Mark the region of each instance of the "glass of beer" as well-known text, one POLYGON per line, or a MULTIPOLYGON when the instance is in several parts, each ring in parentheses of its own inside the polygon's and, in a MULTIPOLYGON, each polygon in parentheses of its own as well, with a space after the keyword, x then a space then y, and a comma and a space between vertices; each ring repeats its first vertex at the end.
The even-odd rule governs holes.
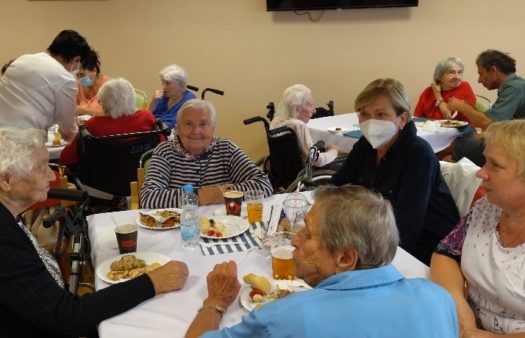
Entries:
POLYGON ((295 249, 291 243, 294 233, 290 232, 277 232, 271 236, 270 241, 272 260, 273 279, 280 279, 293 280, 296 278, 295 265, 293 258, 293 252, 295 249))
POLYGON ((262 200, 264 196, 264 192, 259 190, 249 190, 244 193, 244 198, 247 205, 248 222, 251 223, 262 222, 263 204, 262 200))

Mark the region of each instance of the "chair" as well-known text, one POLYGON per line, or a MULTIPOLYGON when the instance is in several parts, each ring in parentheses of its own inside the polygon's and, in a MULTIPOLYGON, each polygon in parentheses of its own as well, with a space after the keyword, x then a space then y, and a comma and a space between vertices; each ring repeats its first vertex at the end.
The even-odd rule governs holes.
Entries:
POLYGON ((136 109, 147 109, 148 102, 147 101, 147 96, 145 92, 139 89, 134 89, 135 93, 135 101, 136 109))
POLYGON ((151 157, 154 149, 151 149, 142 154, 139 161, 139 166, 137 169, 137 180, 130 182, 131 199, 130 204, 130 210, 140 209, 140 192, 143 184, 145 175, 149 167, 151 157))
POLYGON ((314 146, 315 150, 311 151, 307 163, 308 170, 304 170, 305 166, 300 147, 295 132, 291 129, 287 127, 281 127, 270 130, 268 121, 262 117, 257 116, 243 121, 247 125, 258 122, 262 122, 265 128, 269 150, 269 154, 261 162, 263 169, 268 175, 276 192, 282 192, 288 190, 295 190, 300 181, 308 186, 317 184, 322 179, 328 179, 336 172, 329 169, 313 169, 313 163, 317 159, 318 149, 314 146))
POLYGON ((491 100, 486 97, 480 95, 476 95, 476 101, 475 108, 479 111, 484 113, 490 109, 491 107, 491 100))
POLYGON ((126 196, 130 196, 130 182, 137 180, 136 165, 143 153, 155 147, 169 135, 171 131, 162 121, 157 121, 155 130, 104 136, 92 136, 85 127, 80 129, 78 138, 79 160, 78 180, 82 190, 86 190, 91 197, 116 205, 121 202, 126 196))
POLYGON ((480 185, 481 179, 476 177, 476 173, 479 169, 479 167, 473 163, 465 163, 459 162, 455 163, 440 161, 440 165, 441 173, 449 189, 457 207, 460 217, 462 217, 467 214, 472 204, 483 195, 480 191, 480 185))

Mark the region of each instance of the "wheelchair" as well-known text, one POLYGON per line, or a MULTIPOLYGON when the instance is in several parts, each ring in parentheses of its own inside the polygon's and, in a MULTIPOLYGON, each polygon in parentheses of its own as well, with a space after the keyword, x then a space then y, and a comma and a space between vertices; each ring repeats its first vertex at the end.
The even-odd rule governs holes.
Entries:
POLYGON ((261 122, 264 126, 270 153, 255 163, 262 167, 263 171, 267 173, 274 189, 274 193, 290 192, 300 190, 310 190, 319 185, 328 184, 335 170, 330 169, 320 169, 314 168, 313 164, 317 159, 320 152, 321 145, 317 144, 312 146, 309 152, 308 158, 305 165, 296 135, 294 131, 287 127, 281 127, 270 130, 269 122, 264 118, 260 116, 256 116, 243 121, 245 125, 261 122))
POLYGON ((43 220, 43 226, 48 228, 54 225, 58 222, 59 229, 56 243, 53 253, 59 265, 65 285, 70 293, 77 295, 79 287, 86 288, 91 292, 95 291, 93 281, 88 279, 94 279, 94 269, 90 258, 91 249, 88 231, 88 225, 85 216, 88 209, 89 197, 87 191, 80 191, 56 188, 49 190, 48 197, 65 201, 77 202, 79 204, 74 204, 67 207, 62 206, 56 209, 50 216, 43 220))

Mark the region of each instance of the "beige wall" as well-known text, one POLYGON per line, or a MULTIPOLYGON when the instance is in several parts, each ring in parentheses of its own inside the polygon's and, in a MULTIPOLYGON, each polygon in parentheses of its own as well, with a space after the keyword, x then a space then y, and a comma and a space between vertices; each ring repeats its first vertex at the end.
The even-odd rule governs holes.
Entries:
MULTIPOLYGON (((525 46, 521 38, 525 31, 525 22, 522 18, 525 7, 524 0, 421 0, 418 8, 377 9, 326 11, 318 22, 310 22, 306 16, 298 16, 291 12, 275 13, 265 12, 265 0, 147 0, 53 1, 2 0, 0 39, 0 64, 20 54, 44 50, 59 31, 66 28, 77 29, 101 53, 103 74, 126 77, 137 87, 151 93, 159 86, 158 70, 170 63, 178 63, 188 70, 190 83, 200 87, 213 87, 225 90, 225 96, 207 95, 217 106, 219 114, 217 134, 232 139, 255 159, 267 150, 261 126, 244 126, 241 120, 256 115, 264 115, 267 102, 272 100, 277 103, 284 88, 295 83, 303 83, 311 87, 318 105, 323 105, 330 99, 334 100, 337 113, 352 111, 354 98, 366 84, 377 77, 395 77, 407 86, 414 105, 421 90, 430 83, 435 63, 443 57, 451 55, 462 57, 466 64, 465 79, 471 82, 475 92, 494 98, 495 94, 478 85, 474 59, 482 49, 495 48, 510 52, 517 60, 519 66, 525 63, 525 46)), ((312 12, 315 18, 321 12, 312 12)))

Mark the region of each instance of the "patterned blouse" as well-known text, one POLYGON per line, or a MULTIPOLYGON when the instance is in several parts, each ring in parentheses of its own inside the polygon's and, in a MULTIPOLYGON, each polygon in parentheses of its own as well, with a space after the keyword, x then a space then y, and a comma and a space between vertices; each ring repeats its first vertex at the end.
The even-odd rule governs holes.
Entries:
POLYGON ((514 247, 504 247, 501 243, 497 229, 502 212, 501 208, 492 204, 484 197, 478 201, 466 216, 460 221, 456 227, 438 246, 436 251, 460 261, 462 271, 468 286, 468 294, 467 299, 476 316, 479 326, 489 331, 500 334, 525 332, 525 243, 514 247))

